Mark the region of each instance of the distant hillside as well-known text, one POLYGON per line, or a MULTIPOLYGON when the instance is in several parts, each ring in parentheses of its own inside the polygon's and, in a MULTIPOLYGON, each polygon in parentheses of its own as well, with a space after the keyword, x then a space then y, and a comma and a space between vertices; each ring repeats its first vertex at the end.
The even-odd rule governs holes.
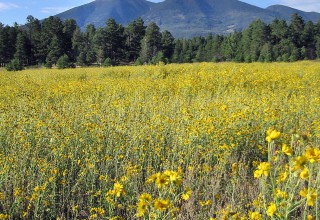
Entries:
POLYGON ((83 29, 89 24, 93 24, 98 27, 103 26, 108 18, 113 18, 119 23, 125 25, 136 18, 141 17, 145 20, 147 24, 152 21, 156 22, 159 27, 163 30, 168 30, 176 37, 189 37, 202 35, 206 35, 210 33, 217 34, 224 34, 233 32, 237 30, 242 30, 248 26, 253 20, 260 19, 266 22, 271 22, 273 19, 278 18, 289 20, 293 13, 298 13, 306 20, 311 20, 316 23, 320 18, 320 13, 310 12, 305 12, 285 6, 277 5, 268 7, 266 10, 237 0, 165 0, 164 2, 152 3, 145 0, 97 0, 90 3, 69 10, 56 15, 62 19, 68 19, 72 18, 76 20, 79 26, 83 29))
POLYGON ((235 30, 241 30, 246 27, 249 23, 258 18, 268 21, 270 21, 274 18, 271 13, 263 9, 235 0, 166 0, 166 1, 156 4, 149 13, 143 16, 144 20, 148 22, 154 21, 163 29, 167 29, 173 32, 174 35, 178 37, 205 35, 209 33, 227 33, 232 32, 235 30))
POLYGON ((136 18, 148 13, 150 10, 150 8, 155 4, 144 0, 97 0, 90 3, 74 8, 62 13, 56 15, 62 19, 68 19, 72 18, 76 20, 78 24, 81 28, 85 28, 89 24, 93 24, 96 26, 104 26, 108 18, 114 18, 117 22, 125 25, 136 18))
POLYGON ((275 5, 268 7, 267 10, 277 13, 280 18, 282 18, 286 20, 290 20, 292 14, 295 13, 299 14, 305 21, 310 20, 314 22, 315 24, 320 18, 320 13, 312 12, 306 12, 296 9, 287 6, 281 5, 275 5))

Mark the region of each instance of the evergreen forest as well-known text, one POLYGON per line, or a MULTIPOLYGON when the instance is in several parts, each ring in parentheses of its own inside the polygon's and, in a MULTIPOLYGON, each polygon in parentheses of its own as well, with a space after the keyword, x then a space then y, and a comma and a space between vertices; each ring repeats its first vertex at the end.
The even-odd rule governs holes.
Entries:
POLYGON ((272 62, 276 61, 291 62, 301 60, 312 60, 320 58, 320 22, 305 21, 299 14, 292 14, 290 23, 279 18, 268 24, 260 20, 253 21, 245 30, 232 33, 227 35, 215 34, 187 39, 175 39, 169 31, 163 31, 153 22, 147 25, 141 18, 137 18, 125 27, 112 19, 108 19, 104 27, 97 28, 93 25, 88 25, 85 30, 81 30, 74 19, 64 20, 52 16, 40 21, 32 16, 28 16, 26 24, 22 25, 5 26, 0 22, 0 67, 5 67, 9 70, 19 70, 30 66, 34 67, 39 66, 65 68, 69 67, 94 65, 103 66, 154 64, 161 62, 168 63, 215 62, 227 61, 242 62, 272 62))

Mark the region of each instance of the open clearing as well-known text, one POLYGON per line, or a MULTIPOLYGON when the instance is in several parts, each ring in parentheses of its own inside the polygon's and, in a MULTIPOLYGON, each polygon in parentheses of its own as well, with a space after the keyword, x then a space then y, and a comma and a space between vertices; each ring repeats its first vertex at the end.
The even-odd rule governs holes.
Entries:
POLYGON ((195 64, 100 68, 84 68, 65 70, 42 69, 17 72, 0 71, 0 218, 47 219, 61 218, 124 219, 144 218, 149 219, 249 219, 275 218, 288 219, 319 218, 320 144, 320 64, 315 62, 264 64, 207 63, 195 64))

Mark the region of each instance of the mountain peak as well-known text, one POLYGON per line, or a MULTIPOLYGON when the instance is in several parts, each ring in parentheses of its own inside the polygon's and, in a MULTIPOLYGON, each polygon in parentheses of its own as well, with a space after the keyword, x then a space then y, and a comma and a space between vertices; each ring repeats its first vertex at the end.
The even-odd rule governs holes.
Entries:
POLYGON ((89 24, 93 24, 98 27, 103 26, 108 18, 113 18, 119 23, 125 25, 137 18, 141 16, 146 23, 156 22, 162 30, 168 30, 176 37, 188 37, 211 34, 226 34, 238 30, 242 30, 248 26, 251 22, 259 18, 265 22, 270 22, 276 18, 280 18, 290 20, 291 14, 296 13, 300 14, 305 20, 311 20, 315 22, 320 18, 320 13, 310 13, 297 10, 286 6, 276 5, 264 9, 236 0, 167 0, 157 3, 153 3, 146 0, 96 0, 92 2, 72 9, 57 15, 62 19, 68 19, 72 18, 76 20, 79 26, 83 29, 89 24))

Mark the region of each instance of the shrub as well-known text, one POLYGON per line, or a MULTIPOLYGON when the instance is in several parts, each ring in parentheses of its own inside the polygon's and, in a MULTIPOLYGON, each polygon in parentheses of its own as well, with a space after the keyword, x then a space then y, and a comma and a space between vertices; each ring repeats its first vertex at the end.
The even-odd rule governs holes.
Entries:
POLYGON ((74 66, 72 62, 70 61, 69 57, 65 54, 59 58, 57 62, 57 65, 58 69, 73 68, 74 66))
POLYGON ((114 64, 114 63, 108 56, 108 59, 107 57, 103 63, 103 66, 106 67, 113 66, 114 64))
POLYGON ((9 62, 11 63, 8 63, 6 67, 7 71, 18 71, 23 70, 23 67, 21 63, 18 59, 14 59, 9 62))

